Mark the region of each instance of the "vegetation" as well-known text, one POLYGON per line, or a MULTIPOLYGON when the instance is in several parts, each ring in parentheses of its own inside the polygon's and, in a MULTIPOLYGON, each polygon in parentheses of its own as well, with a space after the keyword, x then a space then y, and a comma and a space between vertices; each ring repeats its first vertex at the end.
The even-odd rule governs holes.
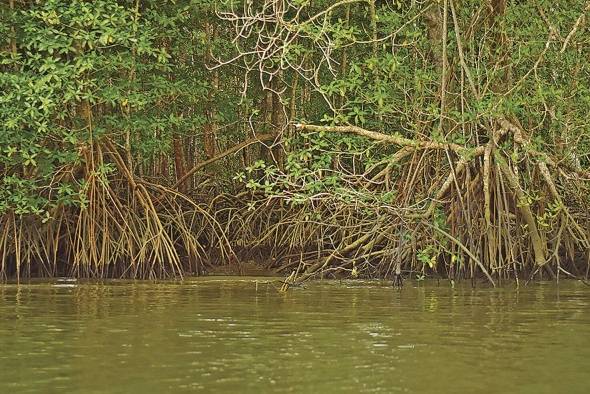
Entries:
POLYGON ((164 1, 144 0, 48 1, 10 0, 0 10, 0 173, 0 276, 159 277, 204 273, 212 267, 253 259, 299 283, 315 276, 392 277, 408 271, 417 277, 484 278, 493 284, 533 277, 587 276, 590 265, 589 166, 590 158, 590 2, 581 0, 550 1, 464 0, 190 0, 164 1))

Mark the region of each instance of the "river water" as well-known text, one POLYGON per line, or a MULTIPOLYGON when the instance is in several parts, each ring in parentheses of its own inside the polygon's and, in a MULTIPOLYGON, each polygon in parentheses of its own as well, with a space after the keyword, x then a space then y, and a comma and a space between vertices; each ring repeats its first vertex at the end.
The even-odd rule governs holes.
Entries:
POLYGON ((590 393, 590 288, 579 282, 538 283, 522 288, 507 287, 502 289, 459 287, 453 289, 447 284, 407 282, 402 290, 394 290, 384 282, 319 282, 281 294, 273 284, 248 278, 218 278, 174 283, 116 282, 78 284, 69 282, 0 286, 0 393, 85 393, 294 392, 327 393, 333 392, 482 393, 590 393))

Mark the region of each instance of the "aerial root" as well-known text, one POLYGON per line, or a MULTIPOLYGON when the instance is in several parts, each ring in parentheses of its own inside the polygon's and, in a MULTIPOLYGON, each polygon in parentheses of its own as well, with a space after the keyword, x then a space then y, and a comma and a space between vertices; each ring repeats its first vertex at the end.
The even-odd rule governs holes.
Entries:
POLYGON ((392 157, 369 167, 365 173, 345 176, 345 183, 363 199, 346 199, 334 193, 321 193, 310 197, 308 202, 296 205, 289 202, 294 191, 277 196, 252 195, 256 210, 234 209, 228 227, 251 247, 266 248, 277 262, 277 268, 289 269, 293 265, 288 256, 298 253, 309 257, 300 264, 303 268, 293 282, 300 283, 317 276, 334 275, 377 277, 391 271, 392 258, 397 260, 402 271, 456 277, 472 277, 480 274, 491 284, 537 271, 538 267, 558 264, 556 272, 568 271, 560 262, 564 249, 572 256, 568 264, 578 267, 580 260, 574 256, 588 253, 588 237, 583 216, 573 214, 565 196, 581 201, 580 196, 571 196, 571 188, 556 185, 552 173, 567 173, 570 182, 576 183, 579 190, 587 190, 587 182, 579 171, 562 166, 548 156, 534 150, 522 130, 504 118, 497 120, 500 128, 492 133, 489 141, 478 147, 465 147, 455 144, 416 140, 382 134, 351 126, 334 127, 298 125, 301 130, 354 134, 400 147, 392 157), (495 148, 499 140, 512 137, 515 152, 525 152, 514 162, 513 156, 495 148), (386 203, 370 196, 391 191, 397 198, 386 203), (433 152, 417 161, 411 158, 411 152, 433 152), (436 152, 449 152, 453 162, 445 163, 436 152))

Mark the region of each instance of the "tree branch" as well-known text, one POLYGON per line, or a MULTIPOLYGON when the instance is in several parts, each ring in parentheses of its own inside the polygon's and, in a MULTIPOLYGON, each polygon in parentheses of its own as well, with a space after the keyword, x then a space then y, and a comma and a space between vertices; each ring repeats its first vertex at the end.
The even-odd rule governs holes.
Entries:
POLYGON ((233 153, 235 153, 248 146, 255 143, 264 141, 268 141, 277 137, 273 134, 262 134, 237 144, 215 156, 209 159, 199 163, 190 170, 184 174, 185 175, 175 183, 172 188, 176 189, 190 178, 194 174, 201 169, 233 153))
POLYGON ((364 129, 360 127, 351 125, 345 126, 329 126, 311 125, 299 123, 295 125, 296 129, 314 132, 322 132, 334 133, 353 134, 371 139, 380 142, 398 145, 404 147, 412 147, 416 149, 433 149, 444 150, 448 149, 458 154, 463 154, 470 153, 477 156, 484 153, 484 147, 477 147, 473 150, 454 143, 446 143, 429 140, 425 141, 411 139, 396 135, 390 135, 364 129))

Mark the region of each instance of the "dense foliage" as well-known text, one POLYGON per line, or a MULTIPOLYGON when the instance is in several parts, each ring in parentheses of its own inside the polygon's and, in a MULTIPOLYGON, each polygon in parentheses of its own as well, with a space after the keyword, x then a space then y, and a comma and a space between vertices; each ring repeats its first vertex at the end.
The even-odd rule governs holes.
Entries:
POLYGON ((484 276, 492 281, 532 274, 583 276, 590 247, 587 215, 590 141, 590 1, 441 0, 437 1, 361 0, 152 1, 148 0, 9 1, 0 12, 0 166, 0 274, 54 275, 59 273, 92 276, 163 276, 202 271, 206 267, 242 259, 255 259, 300 281, 321 272, 334 275, 390 276, 414 270, 420 278, 434 274, 455 278, 484 276))

